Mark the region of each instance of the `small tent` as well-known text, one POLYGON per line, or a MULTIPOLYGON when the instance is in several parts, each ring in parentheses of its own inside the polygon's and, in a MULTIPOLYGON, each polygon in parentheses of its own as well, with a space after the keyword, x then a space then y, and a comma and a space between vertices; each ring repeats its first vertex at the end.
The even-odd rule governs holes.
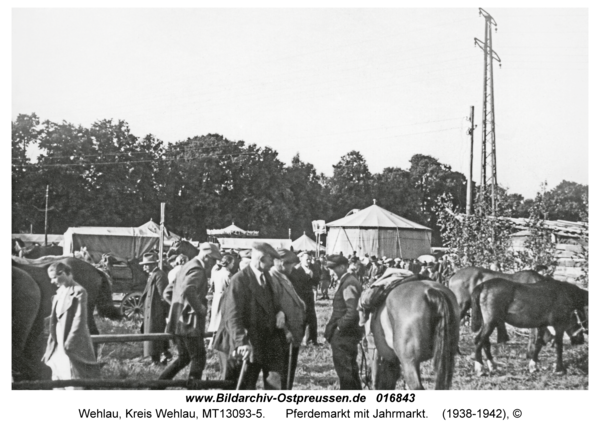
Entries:
POLYGON ((365 254, 374 255, 380 257, 384 256, 392 258, 416 258, 421 255, 431 253, 431 229, 406 219, 378 206, 375 203, 371 206, 338 220, 328 223, 327 248, 327 254, 337 254, 341 252, 345 255, 351 254, 355 251, 360 258, 365 254))
MULTIPOLYGON (((309 237, 304 233, 303 235, 291 243, 291 245, 295 251, 310 251, 317 252, 317 243, 309 237)), ((325 250, 323 246, 321 246, 321 250, 325 250)))

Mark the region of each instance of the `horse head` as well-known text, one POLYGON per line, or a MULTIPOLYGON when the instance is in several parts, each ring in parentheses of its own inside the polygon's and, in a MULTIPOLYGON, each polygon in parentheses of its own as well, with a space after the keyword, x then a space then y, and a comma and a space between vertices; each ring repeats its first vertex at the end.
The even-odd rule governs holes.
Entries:
POLYGON ((192 259, 198 255, 199 251, 193 244, 187 241, 183 240, 178 240, 173 243, 171 247, 167 253, 167 259, 173 255, 185 254, 190 259, 192 259))
POLYGON ((575 291, 574 304, 575 309, 573 310, 570 327, 566 331, 570 338, 572 345, 580 345, 584 343, 584 334, 588 334, 588 315, 589 295, 587 290, 576 287, 575 291))

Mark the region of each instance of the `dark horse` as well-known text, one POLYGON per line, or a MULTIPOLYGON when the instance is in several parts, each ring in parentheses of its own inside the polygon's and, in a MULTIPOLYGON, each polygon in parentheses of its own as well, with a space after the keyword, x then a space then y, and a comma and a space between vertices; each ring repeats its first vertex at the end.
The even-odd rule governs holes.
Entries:
POLYGON ((184 240, 176 240, 171 246, 167 254, 167 259, 173 255, 185 254, 190 260, 197 256, 199 252, 199 249, 195 247, 192 243, 184 240))
POLYGON ((555 371, 560 374, 565 372, 562 359, 563 339, 565 331, 572 337, 582 336, 587 327, 588 291, 569 283, 548 279, 533 285, 522 284, 503 279, 493 279, 476 287, 472 296, 472 319, 471 328, 476 334, 475 368, 479 375, 482 370, 482 349, 484 349, 491 371, 495 367, 491 354, 489 338, 494 328, 501 324, 508 323, 519 328, 538 328, 538 336, 529 369, 533 372, 537 365, 539 353, 544 343, 542 339, 543 333, 548 326, 552 326, 556 332, 555 341, 557 358, 555 371))
POLYGON ((25 323, 19 321, 20 326, 16 327, 20 342, 33 344, 36 351, 25 356, 29 361, 27 365, 38 370, 20 375, 26 379, 46 378, 48 374, 40 363, 45 348, 44 319, 50 315, 52 299, 56 292, 56 287, 52 285, 47 273, 48 266, 55 262, 60 261, 71 267, 75 281, 85 288, 88 293, 88 327, 92 335, 99 333, 93 315, 94 306, 96 307, 100 316, 117 320, 121 318, 120 311, 113 306, 110 280, 105 273, 85 261, 70 257, 53 257, 49 256, 35 260, 30 260, 13 257, 12 262, 13 269, 18 268, 17 275, 13 274, 13 288, 31 288, 30 277, 38 285, 40 297, 40 303, 38 312, 32 312, 30 303, 26 300, 13 301, 13 324, 17 314, 19 318, 27 317, 29 321, 25 323), (27 273, 29 278, 21 275, 21 271, 27 273), (31 328, 26 330, 28 323, 31 323, 31 328))
POLYGON ((63 247, 55 245, 42 246, 40 245, 35 245, 33 246, 28 246, 21 249, 19 253, 19 257, 23 258, 32 259, 38 259, 45 256, 58 256, 63 255, 63 247))
MULTIPOLYGON (((533 270, 520 271, 513 274, 507 274, 479 267, 466 267, 458 271, 450 278, 448 286, 456 296, 460 310, 460 319, 463 319, 471 307, 471 295, 477 286, 491 279, 500 278, 524 284, 531 284, 547 279, 533 270)), ((505 325, 501 323, 498 326, 498 343, 504 343, 509 340, 505 325)))
POLYGON ((39 287, 32 277, 24 271, 16 267, 12 267, 12 370, 13 374, 30 374, 36 371, 36 367, 41 365, 41 362, 30 362, 29 356, 39 356, 43 355, 44 345, 42 341, 36 341, 30 333, 34 327, 34 323, 40 309, 41 303, 41 292, 39 287))
POLYGON ((433 358, 436 375, 435 389, 450 389, 454 368, 454 358, 458 349, 459 333, 459 311, 456 299, 450 290, 434 281, 424 280, 404 282, 391 291, 384 303, 373 316, 370 325, 376 348, 373 366, 375 389, 394 389, 402 368, 405 381, 409 389, 423 389, 420 372, 420 363, 433 358))

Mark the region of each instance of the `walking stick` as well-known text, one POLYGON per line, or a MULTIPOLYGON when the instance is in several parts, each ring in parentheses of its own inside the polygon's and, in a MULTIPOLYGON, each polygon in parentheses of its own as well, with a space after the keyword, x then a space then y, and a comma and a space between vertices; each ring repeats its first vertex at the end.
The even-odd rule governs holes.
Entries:
POLYGON ((240 390, 245 374, 247 370, 247 363, 248 363, 247 359, 243 359, 243 363, 242 366, 238 380, 236 388, 236 390, 240 390))
POLYGON ((288 369, 287 380, 287 386, 286 386, 288 390, 292 390, 292 369, 293 349, 293 342, 290 342, 289 353, 288 369))

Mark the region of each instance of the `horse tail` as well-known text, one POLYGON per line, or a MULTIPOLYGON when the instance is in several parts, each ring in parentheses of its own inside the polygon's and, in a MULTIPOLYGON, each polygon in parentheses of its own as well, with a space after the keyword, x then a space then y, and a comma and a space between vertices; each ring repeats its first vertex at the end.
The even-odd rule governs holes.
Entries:
POLYGON ((471 298, 471 328, 472 332, 478 332, 481 328, 483 321, 482 313, 480 303, 480 296, 483 289, 483 284, 479 284, 473 291, 471 298))
POLYGON ((426 292, 430 307, 436 316, 434 348, 434 364, 436 372, 436 379, 435 390, 448 390, 451 386, 454 369, 454 360, 455 354, 458 348, 458 323, 455 317, 451 303, 448 297, 442 292, 436 289, 432 288, 426 292))
POLYGON ((122 317, 121 312, 114 306, 112 296, 112 280, 106 272, 100 269, 96 268, 101 276, 101 284, 97 294, 96 307, 100 316, 108 318, 112 320, 120 320, 122 317))

